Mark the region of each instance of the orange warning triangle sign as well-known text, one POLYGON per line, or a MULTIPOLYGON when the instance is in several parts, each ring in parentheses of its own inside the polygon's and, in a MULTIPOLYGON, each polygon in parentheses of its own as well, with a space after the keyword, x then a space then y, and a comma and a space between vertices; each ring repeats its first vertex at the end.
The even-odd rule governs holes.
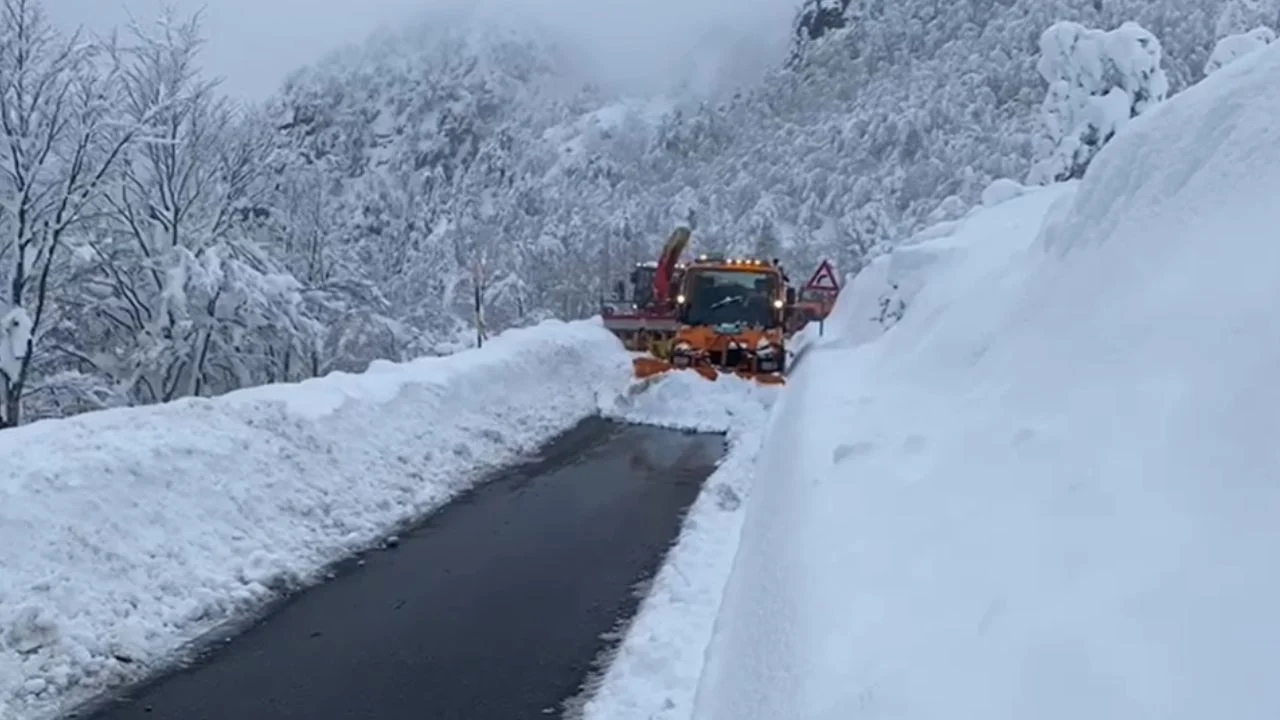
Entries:
POLYGON ((833 268, 827 260, 823 260, 822 262, 806 284, 805 288, 809 290, 839 292, 839 285, 833 268))

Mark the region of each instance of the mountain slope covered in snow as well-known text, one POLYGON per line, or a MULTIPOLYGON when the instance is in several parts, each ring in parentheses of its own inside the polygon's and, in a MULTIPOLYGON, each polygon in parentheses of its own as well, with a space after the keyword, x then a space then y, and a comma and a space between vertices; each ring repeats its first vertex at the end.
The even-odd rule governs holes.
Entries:
MULTIPOLYGON (((700 242, 723 250, 777 255, 806 268, 825 256, 853 272, 869 252, 933 221, 957 216, 997 177, 1022 178, 1061 141, 1041 117, 1047 82, 1040 69, 1040 34, 1061 19, 1108 31, 1134 20, 1153 35, 1154 61, 1175 93, 1201 77, 1215 39, 1276 20, 1280 7, 1268 0, 1126 2, 1099 4, 1020 2, 895 3, 809 0, 792 25, 775 31, 796 36, 790 63, 781 52, 760 82, 749 72, 735 94, 671 96, 655 102, 628 100, 575 68, 572 42, 536 24, 495 16, 463 16, 382 38, 300 73, 278 99, 306 153, 341 142, 340 173, 373 176, 338 193, 358 215, 354 233, 377 232, 396 252, 370 252, 375 266, 357 265, 390 286, 391 306, 436 330, 469 316, 470 282, 485 284, 495 325, 516 321, 532 312, 585 313, 627 264, 650 256, 674 219, 692 219, 700 242), (421 178, 431 151, 448 158, 441 179, 421 178), (501 250, 477 248, 472 237, 502 235, 501 250), (394 273, 405 261, 432 279, 394 273), (403 208, 425 205, 431 209, 410 223, 403 208), (578 283, 557 282, 566 273, 578 283)), ((1131 68, 1103 69, 1088 91, 1102 96, 1131 68)), ((731 34, 712 43, 729 62, 743 62, 731 34)))
MULTIPOLYGON (((1263 41, 1280 12, 1275 0, 1172 0, 1093 3, 966 0, 954 3, 811 0, 793 25, 770 9, 755 28, 746 15, 708 23, 702 42, 679 43, 687 28, 674 29, 652 48, 653 64, 678 74, 654 97, 594 72, 583 45, 600 49, 603 39, 571 36, 596 19, 529 17, 508 9, 440 10, 305 68, 264 108, 238 108, 199 72, 201 28, 174 18, 124 38, 123 74, 89 62, 108 48, 88 41, 73 65, 59 64, 52 45, 0 56, 0 75, 31 84, 46 80, 76 99, 84 127, 53 123, 45 107, 31 108, 30 126, 48 135, 54 153, 43 160, 18 138, 0 144, 0 167, 26 167, 18 174, 0 174, 0 193, 31 200, 24 213, 0 213, 4 237, 27 239, 0 244, 0 279, 11 291, 0 302, 7 345, 22 346, 30 324, 31 349, 0 382, 7 404, 0 425, 100 408, 144 404, 362 368, 375 359, 402 360, 471 346, 506 327, 589 315, 633 261, 651 259, 675 220, 692 222, 700 248, 766 254, 805 270, 827 257, 844 272, 927 223, 960 215, 995 177, 1023 178, 1040 159, 1075 176, 1124 114, 1122 89, 1133 114, 1150 105, 1130 80, 1165 76, 1175 94, 1206 70, 1263 41), (1047 76, 1039 66, 1042 33, 1063 18, 1083 25, 1054 37, 1097 37, 1133 19, 1150 33, 1119 33, 1140 46, 1080 56, 1047 76), (86 166, 72 162, 78 129, 94 139, 86 166), (56 187, 78 199, 59 220, 56 187), (1210 59, 1215 38, 1241 37, 1210 59), (30 58, 30 74, 6 72, 20 58, 30 58), (1047 80, 1065 81, 1045 107, 1047 80), (63 171, 77 166, 94 170, 71 178, 63 171), (201 178, 172 194, 182 176, 201 178), (822 27, 806 20, 821 5, 822 27)), ((40 3, 26 3, 32 22, 40 3)))
POLYGON ((1280 296, 1275 281, 1280 149, 1274 119, 1280 111, 1280 46, 1232 62, 1128 125, 1097 157, 1083 181, 1035 191, 974 215, 949 235, 902 248, 859 276, 831 319, 831 335, 809 352, 777 407, 698 697, 698 719, 839 718, 855 711, 886 718, 1273 717, 1280 712, 1280 692, 1267 674, 1280 658, 1279 589, 1273 570, 1280 463, 1272 431, 1280 421, 1280 296), (879 338, 863 331, 885 281, 911 287, 902 319, 879 338))

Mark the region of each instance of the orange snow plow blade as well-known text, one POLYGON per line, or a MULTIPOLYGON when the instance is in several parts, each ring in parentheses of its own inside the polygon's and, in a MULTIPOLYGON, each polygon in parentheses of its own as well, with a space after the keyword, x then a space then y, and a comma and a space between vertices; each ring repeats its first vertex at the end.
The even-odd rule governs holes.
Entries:
MULTIPOLYGON (((637 379, 645 379, 669 371, 681 369, 670 363, 653 357, 638 357, 633 360, 633 369, 637 379)), ((699 365, 686 368, 692 370, 708 380, 714 381, 718 379, 718 373, 716 369, 708 365, 699 365)))
POLYGON ((638 357, 633 360, 633 369, 636 378, 642 380, 675 370, 691 370, 709 381, 717 381, 721 372, 730 373, 746 380, 751 380, 767 385, 782 385, 786 383, 785 377, 775 373, 753 373, 743 370, 720 370, 709 364, 698 364, 691 366, 679 367, 673 364, 654 357, 638 357))
POLYGON ((709 365, 700 365, 690 368, 706 379, 713 381, 717 380, 719 375, 716 369, 709 365))
POLYGON ((633 367, 635 375, 638 379, 643 379, 674 369, 674 366, 667 362, 653 357, 638 357, 633 360, 633 367))

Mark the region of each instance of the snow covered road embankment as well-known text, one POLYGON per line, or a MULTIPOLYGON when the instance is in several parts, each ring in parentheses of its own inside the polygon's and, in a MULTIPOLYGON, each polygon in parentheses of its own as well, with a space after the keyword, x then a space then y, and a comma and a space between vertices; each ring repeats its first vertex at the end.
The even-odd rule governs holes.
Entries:
MULTIPOLYGON (((1280 659, 1280 587, 1273 558, 1280 543, 1280 458, 1274 430, 1280 426, 1280 203, 1280 45, 1234 62, 1133 121, 1099 153, 1079 186, 1035 191, 970 218, 949 237, 956 254, 940 255, 896 325, 881 337, 814 348, 778 403, 698 696, 698 720, 812 720, 858 715, 893 720, 948 718, 1280 718, 1280 688, 1272 677, 1280 659)), ((868 317, 849 308, 849 323, 868 317)))
POLYGON ((374 543, 398 525, 424 515, 501 466, 514 463, 598 408, 600 401, 621 391, 630 377, 628 356, 616 339, 595 322, 555 323, 504 333, 481 349, 403 364, 378 363, 363 375, 338 374, 301 383, 249 389, 215 399, 189 399, 162 406, 102 412, 0 432, 0 700, 0 719, 39 717, 115 684, 145 676, 189 640, 259 606, 281 590, 311 581, 328 564, 374 543))

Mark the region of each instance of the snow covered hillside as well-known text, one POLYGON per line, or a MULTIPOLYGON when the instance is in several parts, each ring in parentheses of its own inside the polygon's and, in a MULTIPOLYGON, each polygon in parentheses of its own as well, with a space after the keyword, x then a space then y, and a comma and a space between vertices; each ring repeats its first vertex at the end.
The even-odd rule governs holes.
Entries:
POLYGON ((365 368, 369 362, 450 353, 509 327, 589 316, 635 260, 651 260, 674 219, 694 224, 700 246, 733 254, 753 252, 809 269, 825 258, 850 273, 873 251, 935 221, 956 218, 995 177, 1078 175, 1128 105, 1135 112, 1188 84, 1271 36, 1280 0, 1008 0, 906 1, 804 0, 789 23, 790 0, 729 7, 682 8, 679 26, 645 3, 621 12, 649 17, 644 29, 621 19, 613 5, 578 12, 500 3, 448 3, 300 70, 262 107, 242 108, 201 71, 205 41, 221 46, 233 39, 207 37, 199 20, 175 15, 122 29, 122 73, 94 61, 110 51, 101 37, 73 41, 81 51, 63 60, 56 48, 72 39, 46 23, 40 0, 12 0, 0 23, 0 85, 36 104, 14 110, 0 137, 0 206, 23 209, 0 216, 0 317, 19 311, 30 319, 32 341, 15 377, 0 372, 0 426, 112 407, 141 405, 365 368), (604 67, 619 63, 665 78, 648 94, 604 67), (1078 22, 1049 45, 1056 57, 1044 64, 1044 44, 1032 41, 1060 21, 1078 22), (75 158, 81 137, 99 138, 90 157, 75 158), (660 35, 658 54, 626 51, 660 35), (159 97, 182 111, 162 123, 159 97), (169 197, 181 176, 202 178, 169 197), (606 46, 616 62, 592 62, 606 46), (88 124, 58 122, 64 112, 88 124), (160 136, 173 157, 155 151, 160 136))
POLYGON ((1273 46, 1230 64, 1134 121, 1099 153, 1081 183, 1033 191, 970 217, 949 236, 920 242, 910 251, 933 262, 901 265, 902 280, 921 268, 901 320, 879 339, 863 335, 879 291, 851 292, 840 304, 828 338, 809 353, 777 404, 697 700, 699 720, 878 718, 1273 718, 1280 714, 1280 689, 1270 676, 1280 657, 1280 584, 1274 577, 1274 549, 1280 542, 1280 455, 1273 432, 1280 424, 1280 246, 1275 242, 1280 186, 1280 47, 1273 46))
POLYGON ((615 396, 630 379, 629 358, 616 339, 595 322, 549 323, 507 332, 480 349, 398 365, 377 362, 365 375, 334 374, 317 379, 238 391, 216 399, 189 399, 147 408, 112 410, 23 426, 0 434, 5 469, 0 484, 0 718, 31 718, 154 671, 187 641, 255 608, 279 592, 313 580, 326 565, 378 541, 399 524, 420 517, 501 466, 517 461, 615 396))

